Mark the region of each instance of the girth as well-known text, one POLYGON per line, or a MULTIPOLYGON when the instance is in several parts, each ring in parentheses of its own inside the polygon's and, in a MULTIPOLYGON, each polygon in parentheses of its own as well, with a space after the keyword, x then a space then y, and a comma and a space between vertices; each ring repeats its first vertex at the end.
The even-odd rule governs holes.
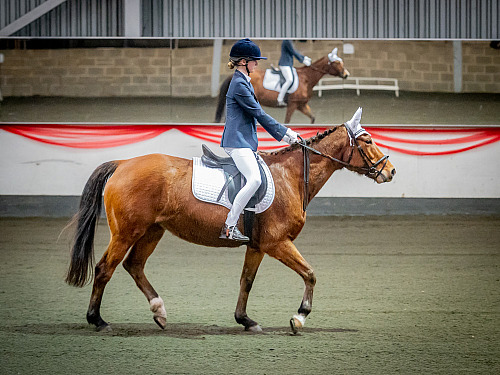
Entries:
MULTIPOLYGON (((230 202, 233 203, 235 197, 244 184, 242 184, 242 179, 244 182, 244 176, 242 176, 231 157, 222 157, 215 154, 204 144, 202 145, 203 155, 200 157, 204 165, 210 168, 214 168, 223 169, 226 181, 217 199, 218 202, 226 190, 228 191, 228 197, 230 202)), ((258 162, 259 169, 261 177, 261 185, 244 208, 250 210, 265 197, 268 182, 267 179, 266 174, 260 162, 258 162)))

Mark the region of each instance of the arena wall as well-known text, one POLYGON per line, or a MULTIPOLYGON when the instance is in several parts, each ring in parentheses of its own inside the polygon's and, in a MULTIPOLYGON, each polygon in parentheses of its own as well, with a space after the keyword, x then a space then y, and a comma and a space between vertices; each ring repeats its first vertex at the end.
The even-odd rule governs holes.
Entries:
MULTIPOLYGON (((410 155, 382 148, 383 153, 388 154, 397 171, 394 181, 386 184, 377 184, 367 178, 345 170, 336 172, 311 203, 308 211, 310 215, 367 215, 438 214, 491 214, 500 215, 500 175, 494 172, 500 156, 500 141, 466 151, 447 155, 429 156, 410 155)), ((201 144, 207 142, 173 129, 154 138, 140 142, 118 147, 91 149, 68 148, 35 141, 0 129, 0 216, 70 216, 75 212, 82 189, 93 170, 104 161, 129 158, 157 152, 188 158, 201 155, 201 144)), ((220 155, 225 155, 216 144, 210 144, 211 148, 220 155)))
MULTIPOLYGON (((4 63, 0 65, 0 89, 4 97, 15 96, 115 97, 137 96, 144 97, 158 96, 193 97, 210 96, 213 46, 186 48, 92 48, 54 49, 10 49, 0 51, 4 56, 4 63)), ((339 47, 339 52, 352 76, 398 78, 400 90, 427 92, 454 92, 453 59, 453 41, 403 41, 323 40, 315 41, 309 40, 304 42, 294 42, 297 49, 314 60, 326 55, 335 47, 339 47), (342 53, 344 42, 354 45, 354 54, 346 55, 342 53)), ((489 41, 462 41, 462 92, 500 93, 500 51, 490 47, 489 41)), ((280 55, 280 40, 260 40, 263 55, 268 56, 269 60, 260 64, 264 68, 272 64, 277 65, 280 55)), ((231 74, 223 57, 220 66, 220 79, 231 74)), ((228 40, 222 47, 222 56, 228 56, 232 41, 228 40)))

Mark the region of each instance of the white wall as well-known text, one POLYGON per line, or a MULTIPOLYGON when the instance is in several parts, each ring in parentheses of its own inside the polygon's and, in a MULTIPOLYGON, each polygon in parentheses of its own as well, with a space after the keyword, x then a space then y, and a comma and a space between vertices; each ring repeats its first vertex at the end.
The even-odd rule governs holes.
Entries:
MULTIPOLYGON (((84 185, 93 170, 104 161, 127 158, 152 153, 162 153, 189 158, 200 155, 202 141, 175 130, 170 130, 153 139, 125 146, 101 149, 78 149, 55 146, 38 142, 0 130, 0 195, 80 195, 84 185)), ((439 198, 500 198, 500 175, 498 171, 498 160, 500 160, 500 142, 453 155, 441 156, 413 156, 384 150, 398 171, 392 183, 379 185, 365 177, 345 170, 336 172, 318 195, 324 197, 374 197, 439 198)), ((225 154, 216 144, 209 144, 211 148, 219 154, 225 154)))

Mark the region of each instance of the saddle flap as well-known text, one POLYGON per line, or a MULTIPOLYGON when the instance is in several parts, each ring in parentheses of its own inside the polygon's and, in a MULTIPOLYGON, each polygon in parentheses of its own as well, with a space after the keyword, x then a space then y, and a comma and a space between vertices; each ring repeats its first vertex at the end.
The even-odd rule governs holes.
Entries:
MULTIPOLYGON (((201 157, 193 157, 192 193, 198 199, 205 202, 221 205, 229 209, 232 207, 232 202, 234 198, 230 200, 230 196, 234 197, 238 190, 238 186, 233 186, 239 184, 240 186, 244 184, 244 177, 240 174, 235 178, 229 178, 222 168, 209 168, 202 162, 201 157), (231 195, 229 190, 234 191, 231 195)), ((251 210, 258 214, 268 209, 274 200, 275 190, 273 178, 269 168, 263 162, 259 162, 259 166, 262 166, 267 182, 267 192, 262 183, 257 192, 258 199, 254 209, 247 206, 245 210, 251 210), (261 197, 265 190, 264 198, 261 197)))
MULTIPOLYGON (((219 201, 227 189, 229 201, 233 203, 235 197, 244 184, 245 180, 236 166, 232 158, 230 157, 221 157, 217 155, 204 144, 202 144, 203 155, 201 156, 201 160, 204 165, 209 168, 215 168, 224 170, 225 181, 226 181, 216 200, 219 201)), ((261 184, 260 186, 254 195, 249 201, 246 208, 253 207, 261 201, 262 201, 266 194, 267 190, 268 181, 266 173, 262 165, 263 161, 258 155, 257 158, 261 180, 261 184)))

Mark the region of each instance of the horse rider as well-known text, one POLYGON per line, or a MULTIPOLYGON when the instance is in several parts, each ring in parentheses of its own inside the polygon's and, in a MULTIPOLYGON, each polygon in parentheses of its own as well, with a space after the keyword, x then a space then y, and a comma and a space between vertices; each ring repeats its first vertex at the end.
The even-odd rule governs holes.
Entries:
POLYGON ((253 87, 250 82, 250 75, 258 65, 258 60, 267 58, 261 56, 260 48, 252 41, 247 38, 238 41, 232 46, 228 65, 230 69, 236 68, 226 96, 226 120, 220 145, 233 160, 236 166, 246 180, 245 184, 235 197, 232 207, 228 214, 219 238, 235 240, 241 242, 249 242, 249 238, 241 233, 237 227, 237 222, 247 203, 258 189, 261 183, 261 179, 256 154, 258 143, 256 123, 259 122, 269 134, 278 141, 284 140, 290 145, 297 142, 298 134, 279 123, 273 118, 264 112, 255 95, 253 87))
POLYGON ((287 105, 284 101, 284 98, 293 81, 293 75, 292 70, 294 57, 301 63, 307 66, 311 66, 311 59, 308 57, 301 54, 294 49, 292 41, 288 40, 283 40, 281 47, 281 56, 278 64, 283 76, 285 79, 278 96, 277 103, 278 107, 284 107, 287 105))

